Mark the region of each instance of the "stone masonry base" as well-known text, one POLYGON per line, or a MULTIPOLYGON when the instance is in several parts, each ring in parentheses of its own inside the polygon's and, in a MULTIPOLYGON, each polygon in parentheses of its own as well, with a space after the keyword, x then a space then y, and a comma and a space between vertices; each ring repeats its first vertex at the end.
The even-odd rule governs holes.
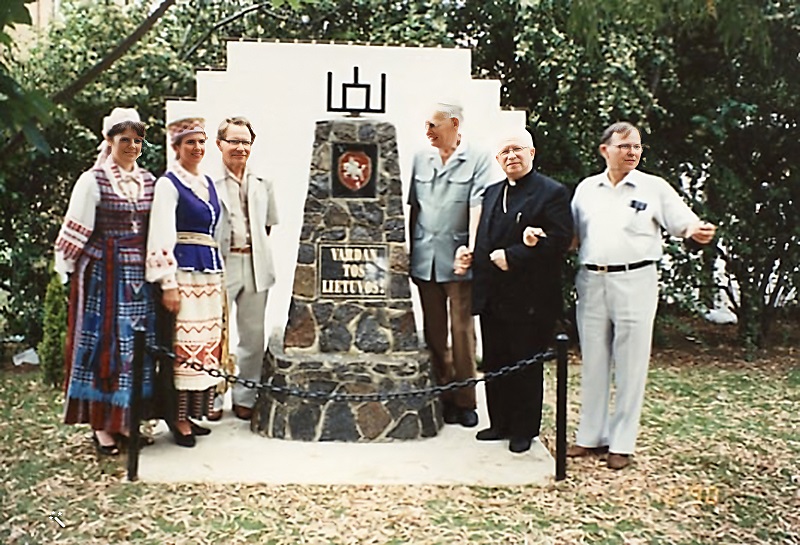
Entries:
MULTIPOLYGON (((413 397, 381 401, 344 402, 301 398, 287 394, 262 391, 258 396, 251 425, 252 431, 271 438, 307 441, 379 442, 398 440, 411 440, 436 436, 442 425, 441 410, 437 398, 413 397)), ((366 394, 382 392, 400 392, 432 387, 429 357, 425 350, 396 354, 335 354, 293 355, 273 352, 272 346, 282 346, 272 342, 266 357, 265 368, 269 369, 271 383, 301 390, 331 393, 366 394)))

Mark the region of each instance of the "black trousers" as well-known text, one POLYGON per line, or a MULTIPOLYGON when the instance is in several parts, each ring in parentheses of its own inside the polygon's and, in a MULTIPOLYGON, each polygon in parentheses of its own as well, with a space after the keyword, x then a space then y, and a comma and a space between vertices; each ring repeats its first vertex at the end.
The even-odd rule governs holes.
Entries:
MULTIPOLYGON (((540 435, 543 395, 543 364, 528 365, 520 370, 486 382, 487 404, 491 427, 497 430, 507 437, 532 438, 540 435)), ((515 363, 520 360, 527 359, 545 349, 553 334, 553 325, 543 327, 541 323, 530 321, 514 321, 503 319, 490 311, 479 316, 481 328, 483 355, 482 371, 495 371, 515 363)))

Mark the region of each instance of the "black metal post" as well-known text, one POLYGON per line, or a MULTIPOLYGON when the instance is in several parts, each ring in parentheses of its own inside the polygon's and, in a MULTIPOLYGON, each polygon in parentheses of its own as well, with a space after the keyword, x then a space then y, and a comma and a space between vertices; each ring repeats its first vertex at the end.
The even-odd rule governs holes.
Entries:
POLYGON ((567 354, 568 336, 562 333, 556 336, 557 362, 557 376, 556 423, 556 481, 560 481, 566 479, 567 422, 567 403, 568 392, 567 383, 568 377, 567 354))
POLYGON ((134 354, 132 366, 132 390, 129 414, 129 433, 127 467, 128 481, 138 481, 138 470, 140 443, 140 418, 143 372, 146 347, 146 330, 137 328, 134 333, 134 354))

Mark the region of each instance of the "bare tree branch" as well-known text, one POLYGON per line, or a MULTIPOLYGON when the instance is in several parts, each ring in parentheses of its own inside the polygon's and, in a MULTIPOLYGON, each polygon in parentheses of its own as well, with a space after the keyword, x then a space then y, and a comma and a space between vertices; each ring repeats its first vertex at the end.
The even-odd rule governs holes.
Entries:
MULTIPOLYGON (((213 32, 253 11, 261 10, 272 3, 270 0, 266 2, 262 2, 246 8, 236 13, 222 19, 218 23, 211 27, 182 55, 182 59, 186 60, 210 37, 213 32)), ((266 10, 273 17, 278 19, 289 20, 290 18, 282 16, 274 12, 266 10)))
POLYGON ((81 90, 120 58, 153 27, 160 18, 177 0, 164 0, 155 11, 142 22, 138 28, 121 42, 108 54, 96 64, 66 87, 53 96, 52 101, 56 103, 62 103, 72 98, 81 90))

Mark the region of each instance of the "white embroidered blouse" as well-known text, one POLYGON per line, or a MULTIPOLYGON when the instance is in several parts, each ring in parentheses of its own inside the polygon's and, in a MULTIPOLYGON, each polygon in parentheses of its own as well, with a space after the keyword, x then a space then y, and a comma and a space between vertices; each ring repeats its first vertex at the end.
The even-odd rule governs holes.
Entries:
MULTIPOLYGON (((163 289, 177 288, 176 274, 177 270, 177 261, 174 255, 174 249, 177 241, 176 218, 176 208, 178 203, 179 195, 177 190, 169 178, 162 176, 156 182, 148 235, 145 277, 148 282, 158 282, 163 289)), ((175 162, 169 168, 183 184, 204 201, 208 201, 210 197, 207 177, 201 173, 197 175, 191 173, 181 166, 179 162, 175 162)))
MULTIPOLYGON (((63 281, 66 282, 67 274, 72 273, 80 253, 94 230, 97 204, 101 201, 100 190, 93 172, 94 166, 79 177, 72 191, 66 215, 56 241, 55 256, 55 269, 63 281)), ((125 171, 109 156, 101 165, 115 193, 119 196, 133 202, 141 199, 144 189, 144 171, 135 163, 132 171, 125 171)))

